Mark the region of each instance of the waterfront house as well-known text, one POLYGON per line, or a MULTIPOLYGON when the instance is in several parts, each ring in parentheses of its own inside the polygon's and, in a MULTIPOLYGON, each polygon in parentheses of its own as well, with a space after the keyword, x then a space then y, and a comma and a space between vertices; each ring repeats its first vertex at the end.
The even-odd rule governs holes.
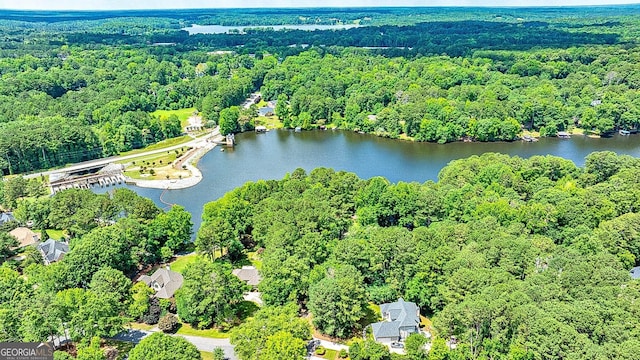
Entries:
POLYGON ((397 302, 381 304, 380 309, 383 321, 375 323, 371 325, 373 334, 375 341, 386 344, 399 341, 404 341, 410 334, 419 332, 420 317, 418 306, 412 302, 407 302, 400 298, 397 302))
POLYGON ((183 276, 179 273, 172 271, 167 268, 160 268, 150 276, 144 275, 139 278, 139 281, 141 281, 156 291, 156 298, 168 299, 174 296, 174 293, 183 285, 183 276))

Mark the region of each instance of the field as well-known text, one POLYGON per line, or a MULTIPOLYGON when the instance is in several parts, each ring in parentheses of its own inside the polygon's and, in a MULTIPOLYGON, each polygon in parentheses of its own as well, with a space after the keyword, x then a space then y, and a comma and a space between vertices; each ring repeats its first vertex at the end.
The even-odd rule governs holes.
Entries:
POLYGON ((196 111, 196 108, 183 108, 185 109, 171 110, 157 110, 149 114, 152 116, 156 116, 162 118, 167 118, 172 115, 176 115, 180 121, 183 128, 188 124, 188 118, 193 115, 194 111, 196 111))
POLYGON ((120 156, 124 156, 137 154, 142 153, 153 150, 161 149, 189 142, 192 138, 187 135, 182 136, 164 140, 154 144, 148 146, 144 148, 132 150, 130 151, 121 153, 120 156))
POLYGON ((175 160, 184 155, 188 148, 181 148, 183 149, 154 154, 141 156, 136 158, 120 161, 120 163, 126 164, 125 175, 134 179, 155 180, 186 178, 192 175, 188 169, 176 168, 172 165, 175 160))
POLYGON ((170 268, 171 270, 179 273, 183 273, 187 266, 200 260, 202 260, 197 254, 193 253, 186 255, 177 257, 175 261, 170 264, 170 268))

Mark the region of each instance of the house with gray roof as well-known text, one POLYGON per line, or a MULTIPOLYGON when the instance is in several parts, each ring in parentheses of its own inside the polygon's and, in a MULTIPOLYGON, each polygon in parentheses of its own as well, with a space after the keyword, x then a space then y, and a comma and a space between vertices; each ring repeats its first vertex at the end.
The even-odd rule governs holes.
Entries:
POLYGON ((640 279, 640 265, 639 267, 635 267, 630 270, 630 274, 632 279, 640 279))
POLYGON ((375 323, 371 325, 374 338, 377 342, 388 344, 392 342, 403 341, 412 333, 418 333, 420 321, 419 308, 414 302, 407 302, 400 298, 397 302, 382 304, 380 306, 383 321, 375 323))
POLYGON ((261 277, 257 269, 253 266, 244 266, 240 269, 235 269, 231 272, 241 280, 245 282, 249 285, 254 287, 258 285, 261 281, 261 277))
POLYGON ((0 225, 2 225, 8 222, 15 221, 15 219, 12 214, 13 213, 7 212, 2 212, 4 213, 0 213, 0 225))
POLYGON ((156 298, 168 299, 173 297, 174 293, 182 286, 184 278, 181 274, 170 270, 166 268, 160 268, 150 276, 144 275, 139 278, 139 281, 141 281, 156 291, 156 298))
POLYGON ((54 262, 61 260, 65 254, 69 252, 69 247, 67 243, 58 241, 52 239, 48 239, 48 240, 44 242, 37 245, 37 248, 43 257, 45 265, 48 265, 54 262))

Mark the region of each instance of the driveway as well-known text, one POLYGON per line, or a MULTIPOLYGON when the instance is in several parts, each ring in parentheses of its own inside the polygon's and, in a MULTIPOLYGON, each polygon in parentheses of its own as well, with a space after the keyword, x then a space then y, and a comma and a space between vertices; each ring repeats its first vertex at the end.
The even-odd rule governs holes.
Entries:
MULTIPOLYGON (((223 349, 227 358, 231 360, 238 360, 234 352, 234 348, 231 344, 229 338, 220 339, 208 338, 195 336, 179 335, 171 335, 174 336, 179 336, 184 338, 197 347, 199 351, 213 352, 215 348, 219 347, 223 349)), ((113 339, 121 341, 130 342, 137 344, 143 339, 153 333, 152 331, 129 329, 113 337, 113 339)))

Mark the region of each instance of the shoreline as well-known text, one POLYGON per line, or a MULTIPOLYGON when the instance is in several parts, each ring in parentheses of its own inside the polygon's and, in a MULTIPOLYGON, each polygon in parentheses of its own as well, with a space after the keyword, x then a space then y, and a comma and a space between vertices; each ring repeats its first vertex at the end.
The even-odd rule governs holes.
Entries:
POLYGON ((151 188, 165 190, 175 190, 184 189, 195 186, 202 181, 203 177, 202 172, 197 168, 197 164, 200 158, 217 146, 216 142, 206 142, 205 144, 187 158, 184 162, 184 164, 191 173, 189 177, 180 179, 158 180, 154 180, 134 179, 126 176, 126 183, 143 188, 151 188))

